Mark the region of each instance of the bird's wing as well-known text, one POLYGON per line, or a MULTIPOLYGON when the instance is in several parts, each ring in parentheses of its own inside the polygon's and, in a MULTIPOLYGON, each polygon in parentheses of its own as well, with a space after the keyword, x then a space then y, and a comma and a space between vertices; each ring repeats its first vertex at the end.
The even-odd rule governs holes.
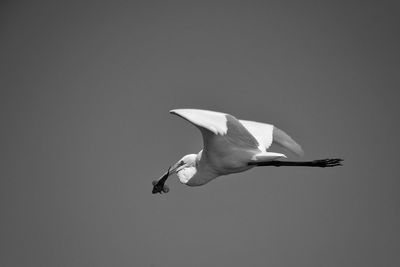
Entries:
POLYGON ((176 109, 169 112, 171 113, 180 116, 194 125, 199 128, 203 136, 204 145, 204 149, 210 151, 218 153, 219 155, 224 154, 232 153, 232 149, 240 148, 246 150, 258 151, 259 144, 256 138, 249 132, 247 128, 234 117, 228 114, 213 111, 194 109, 176 109))
POLYGON ((226 115, 228 114, 213 111, 194 109, 175 109, 170 111, 171 114, 177 115, 183 118, 202 130, 205 129, 211 132, 216 135, 223 135, 227 134, 228 129, 227 128, 227 122, 226 115))
POLYGON ((260 151, 266 151, 271 145, 273 141, 273 130, 274 126, 270 124, 262 123, 251 121, 243 120, 239 120, 251 134, 255 137, 258 142, 260 151))
POLYGON ((244 120, 239 120, 246 128, 257 140, 259 144, 259 149, 262 151, 266 151, 270 147, 273 142, 281 146, 295 154, 303 157, 304 153, 300 145, 293 140, 288 134, 274 126, 270 124, 244 120))

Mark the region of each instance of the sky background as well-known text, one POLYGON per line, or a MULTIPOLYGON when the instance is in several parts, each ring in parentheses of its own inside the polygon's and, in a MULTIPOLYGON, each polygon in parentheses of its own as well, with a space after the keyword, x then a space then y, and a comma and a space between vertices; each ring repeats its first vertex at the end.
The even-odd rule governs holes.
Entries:
POLYGON ((1 123, 0 176, 0 266, 342 266, 400 266, 400 244, 399 147, 400 25, 398 1, 231 1, 227 2, 209 1, 3 1, 0 6, 0 119, 1 123), (169 180, 170 193, 162 195, 151 195, 151 182, 185 154, 198 152, 203 144, 198 129, 167 112, 175 108, 202 108, 230 113, 238 118, 271 123, 289 133, 305 150, 305 160, 333 157, 345 158, 344 167, 328 169, 264 167, 220 178, 202 187, 192 188, 180 184, 175 177, 169 180))

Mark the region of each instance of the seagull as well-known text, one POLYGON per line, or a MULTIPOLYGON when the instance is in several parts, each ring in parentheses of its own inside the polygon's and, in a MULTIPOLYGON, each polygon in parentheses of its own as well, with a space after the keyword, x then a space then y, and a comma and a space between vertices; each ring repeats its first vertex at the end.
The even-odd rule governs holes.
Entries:
POLYGON ((245 120, 240 120, 229 114, 214 111, 195 109, 174 109, 169 112, 188 121, 199 129, 203 138, 203 148, 198 154, 188 154, 183 157, 175 164, 169 167, 167 171, 160 179, 152 181, 153 186, 152 193, 169 193, 169 188, 165 183, 169 176, 176 173, 180 182, 188 186, 198 186, 205 185, 219 176, 242 172, 258 166, 273 166, 277 167, 284 166, 329 167, 341 166, 343 160, 338 158, 307 161, 294 161, 278 160, 287 158, 285 154, 268 151, 268 148, 274 143, 298 156, 303 156, 304 153, 300 145, 293 140, 289 135, 275 126, 270 124, 245 120))

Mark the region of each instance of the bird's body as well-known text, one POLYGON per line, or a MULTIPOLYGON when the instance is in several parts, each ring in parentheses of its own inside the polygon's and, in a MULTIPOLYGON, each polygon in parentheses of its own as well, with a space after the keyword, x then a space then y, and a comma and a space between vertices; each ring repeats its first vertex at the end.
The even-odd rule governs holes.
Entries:
MULTIPOLYGON (((266 151, 270 146, 274 142, 295 154, 300 156, 304 154, 300 146, 286 133, 270 124, 236 119, 233 115, 212 111, 192 109, 177 109, 169 112, 183 118, 199 128, 202 134, 204 147, 198 154, 190 154, 185 156, 172 167, 168 171, 159 182, 154 184, 153 193, 157 193, 161 192, 166 179, 171 173, 176 172, 181 183, 191 186, 198 186, 206 184, 219 176, 246 171, 256 166, 261 165, 266 166, 266 163, 277 163, 276 159, 286 158, 285 154, 266 151)), ((326 164, 318 167, 327 167, 339 165, 340 161, 333 164, 326 164)), ((298 166, 311 166, 304 163, 298 163, 298 166)))
MULTIPOLYGON (((231 115, 218 112, 200 110, 184 109, 170 111, 179 116, 187 120, 199 128, 203 136, 204 148, 196 155, 195 162, 196 172, 190 179, 178 172, 178 176, 181 182, 190 186, 199 186, 207 183, 219 176, 245 171, 253 167, 247 164, 253 160, 255 156, 265 152, 261 150, 265 147, 265 144, 258 141, 240 121, 231 115)), ((267 136, 272 134, 273 126, 265 124, 267 129, 264 135, 267 136)), ((273 158, 283 157, 283 154, 278 154, 273 158)))

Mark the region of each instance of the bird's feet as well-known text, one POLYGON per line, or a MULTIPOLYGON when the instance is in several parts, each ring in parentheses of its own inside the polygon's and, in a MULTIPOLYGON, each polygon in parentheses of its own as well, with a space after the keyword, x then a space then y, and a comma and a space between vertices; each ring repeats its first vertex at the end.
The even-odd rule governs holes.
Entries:
POLYGON ((163 183, 166 181, 158 180, 160 181, 155 180, 152 182, 153 186, 152 193, 154 194, 158 193, 162 194, 163 193, 168 193, 169 191, 169 187, 163 183))
POLYGON ((313 162, 314 166, 319 167, 326 168, 324 167, 329 167, 342 166, 342 163, 343 159, 335 158, 337 159, 330 159, 314 160, 313 162))

